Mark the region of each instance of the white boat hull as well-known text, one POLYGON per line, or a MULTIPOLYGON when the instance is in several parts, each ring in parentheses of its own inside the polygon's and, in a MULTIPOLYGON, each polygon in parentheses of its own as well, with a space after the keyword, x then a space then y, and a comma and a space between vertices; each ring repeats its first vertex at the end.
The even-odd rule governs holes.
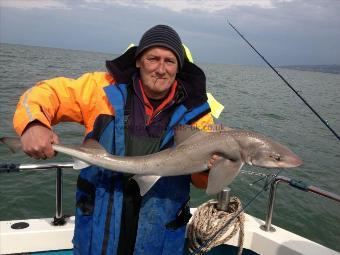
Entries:
MULTIPOLYGON (((29 252, 72 249, 72 241, 74 226, 74 217, 71 217, 65 226, 55 226, 51 224, 52 218, 8 221, 4 221, 0 222, 0 254, 26 253, 29 252), (30 226, 24 229, 15 230, 10 227, 14 224, 22 221, 27 222, 30 226)), ((245 224, 244 247, 257 253, 263 255, 299 255, 303 254, 314 255, 335 255, 339 253, 319 244, 295 234, 275 226, 276 232, 265 232, 259 228, 265 223, 261 220, 247 214, 245 216, 245 224)), ((238 235, 236 235, 226 244, 237 246, 238 242, 238 235)))

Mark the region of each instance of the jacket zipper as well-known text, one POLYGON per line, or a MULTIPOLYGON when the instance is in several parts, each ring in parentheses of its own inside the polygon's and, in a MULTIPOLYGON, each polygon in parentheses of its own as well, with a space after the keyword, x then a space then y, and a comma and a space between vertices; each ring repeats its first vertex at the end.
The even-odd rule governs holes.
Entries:
MULTIPOLYGON (((103 239, 102 250, 101 254, 104 255, 108 254, 107 253, 107 249, 109 240, 110 227, 111 223, 111 218, 113 206, 114 194, 114 190, 115 189, 111 188, 109 196, 109 200, 108 207, 106 215, 105 224, 104 235, 103 239)), ((115 186, 113 182, 111 187, 115 186)))
POLYGON ((174 105, 175 101, 173 99, 169 104, 158 112, 149 120, 148 124, 152 124, 151 123, 157 116, 159 116, 159 114, 170 108, 170 107, 174 105))

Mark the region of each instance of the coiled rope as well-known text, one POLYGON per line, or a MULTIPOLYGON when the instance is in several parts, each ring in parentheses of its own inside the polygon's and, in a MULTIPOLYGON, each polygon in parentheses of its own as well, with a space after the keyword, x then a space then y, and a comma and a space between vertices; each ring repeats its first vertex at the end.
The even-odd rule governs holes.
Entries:
MULTIPOLYGON (((264 191, 268 190, 268 188, 275 179, 280 173, 283 170, 279 170, 276 174, 270 175, 266 179, 265 183, 261 190, 259 190, 241 209, 241 205, 237 212, 236 211, 233 217, 232 217, 219 229, 208 239, 204 241, 205 240, 202 240, 200 245, 197 249, 193 247, 193 242, 189 240, 189 250, 192 255, 201 254, 201 251, 211 243, 217 237, 219 237, 219 235, 224 229, 228 228, 231 222, 237 217, 244 212, 244 210, 250 206, 264 191)), ((196 229, 190 227, 191 223, 189 223, 188 226, 188 231, 187 235, 189 239, 193 240, 192 236, 191 238, 189 237, 193 235, 190 233, 196 229)), ((193 219, 190 221, 193 222, 193 219)), ((244 232, 244 229, 241 231, 244 232)), ((262 176, 261 179, 263 179, 262 176)))
POLYGON ((189 251, 192 252, 200 248, 201 248, 198 254, 202 254, 217 246, 225 243, 233 237, 238 231, 239 233, 238 245, 239 245, 238 255, 242 254, 244 235, 244 221, 245 217, 242 208, 241 201, 236 197, 231 197, 227 211, 222 211, 217 209, 217 200, 210 200, 198 207, 188 226, 188 231, 187 235, 189 243, 189 251), (205 242, 207 245, 202 246, 205 242), (223 227, 227 225, 230 227, 223 227), (209 240, 213 240, 210 243, 209 240))

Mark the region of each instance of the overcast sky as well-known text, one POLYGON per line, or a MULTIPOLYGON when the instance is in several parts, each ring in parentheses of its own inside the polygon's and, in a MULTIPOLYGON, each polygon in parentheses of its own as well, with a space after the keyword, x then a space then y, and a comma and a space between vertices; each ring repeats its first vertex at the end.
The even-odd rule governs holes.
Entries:
POLYGON ((156 0, 76 0, 72 1, 62 0, 0 0, 0 42, 105 52, 110 53, 120 53, 133 41, 136 45, 143 33, 149 28, 157 24, 166 24, 174 27, 180 35, 183 41, 192 51, 197 62, 238 64, 245 65, 263 63, 232 29, 227 23, 227 19, 233 23, 248 40, 274 65, 303 64, 340 64, 340 0, 205 0, 170 0, 166 1, 156 0))

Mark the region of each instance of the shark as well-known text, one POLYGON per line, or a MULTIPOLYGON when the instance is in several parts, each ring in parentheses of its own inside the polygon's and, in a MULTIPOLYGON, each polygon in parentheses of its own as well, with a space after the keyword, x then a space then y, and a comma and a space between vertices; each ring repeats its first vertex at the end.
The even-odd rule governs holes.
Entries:
MULTIPOLYGON (((145 195, 161 176, 171 176, 186 175, 204 171, 208 169, 208 163, 213 154, 220 156, 209 169, 208 182, 206 193, 210 195, 216 194, 233 181, 240 171, 243 165, 247 165, 268 168, 293 168, 301 165, 302 161, 295 153, 285 146, 259 133, 239 129, 221 128, 216 128, 211 132, 204 132, 193 127, 184 125, 176 128, 174 132, 174 146, 156 153, 143 156, 117 156, 109 153, 95 140, 90 138, 84 141, 82 145, 75 146, 58 144, 52 144, 53 149, 58 152, 65 154, 74 158, 74 169, 82 169, 91 165, 95 165, 111 171, 133 174, 133 179, 138 183, 141 195, 145 195)), ((5 144, 14 152, 21 150, 21 143, 19 137, 2 137, 0 141, 5 144)))

